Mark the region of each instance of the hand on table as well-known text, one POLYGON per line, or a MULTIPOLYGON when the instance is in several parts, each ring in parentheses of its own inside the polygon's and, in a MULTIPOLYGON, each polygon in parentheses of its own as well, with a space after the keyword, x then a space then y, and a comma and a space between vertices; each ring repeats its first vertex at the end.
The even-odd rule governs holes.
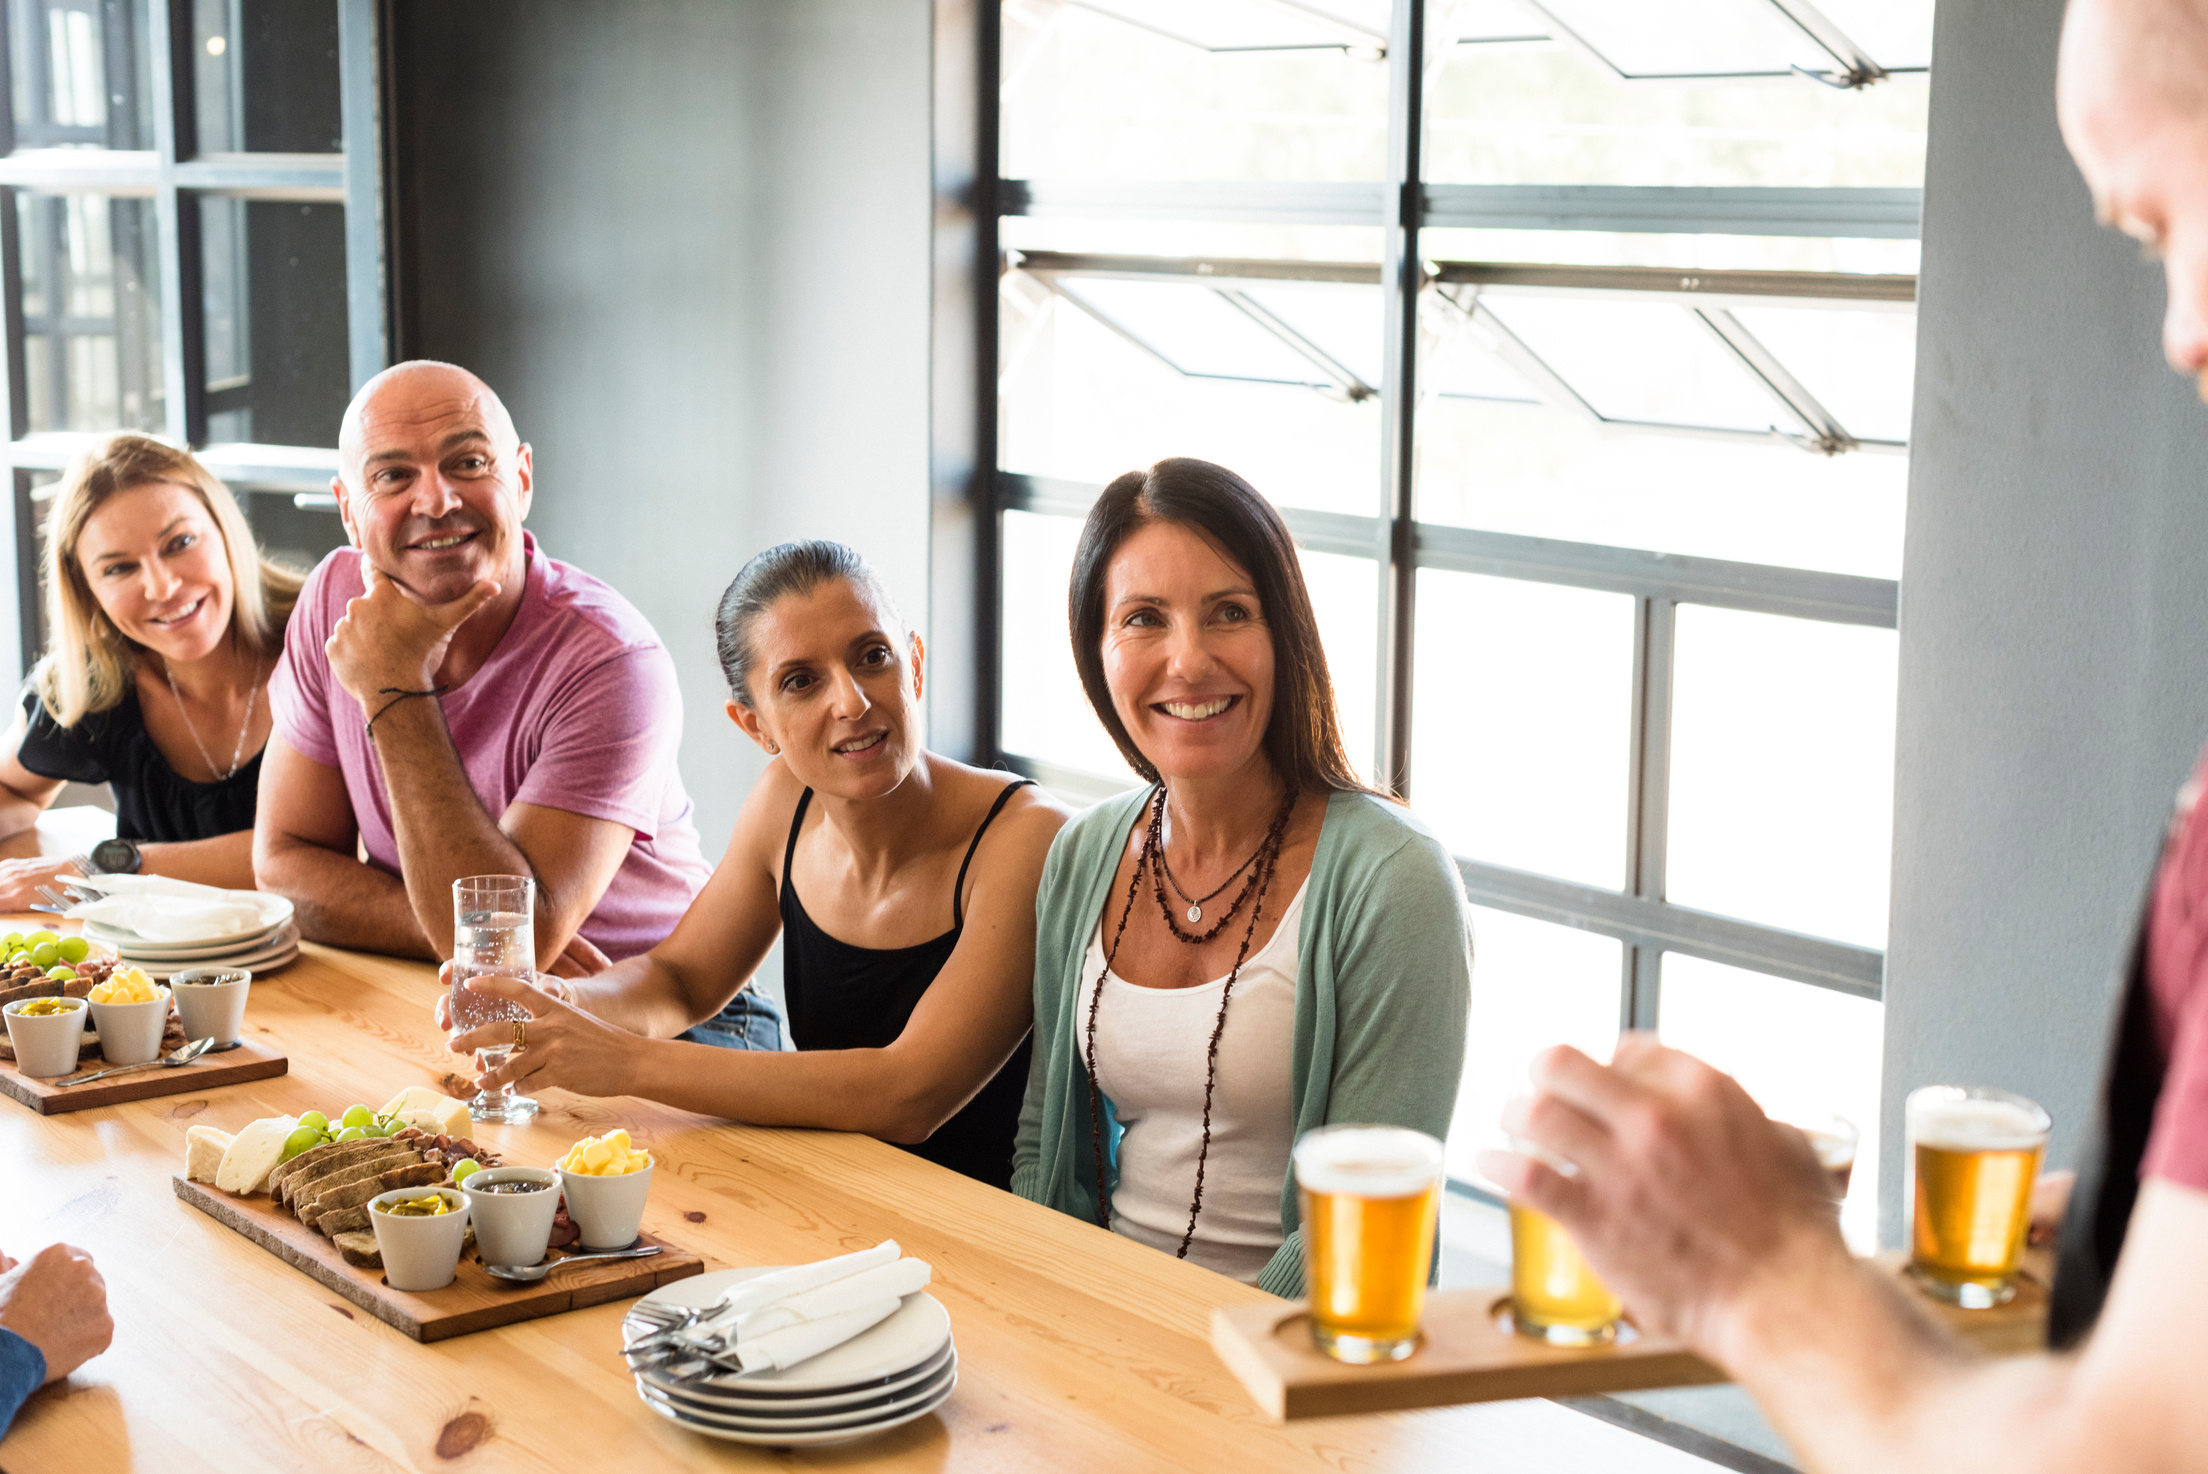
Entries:
POLYGON ((325 644, 325 652, 337 681, 371 717, 391 698, 385 692, 430 690, 457 628, 501 591, 499 583, 483 579, 457 598, 438 606, 419 603, 363 558, 360 566, 365 586, 362 596, 351 599, 325 644))
POLYGON ((47 1366, 46 1383, 58 1381, 111 1344, 114 1326, 107 1307, 104 1283, 88 1252, 54 1243, 20 1264, 0 1253, 0 1326, 27 1340, 42 1352, 47 1366))
MULTIPOLYGON (((517 1001, 530 1011, 525 1043, 497 1067, 478 1076, 479 1089, 496 1090, 508 1084, 526 1090, 556 1085, 585 1095, 602 1096, 628 1093, 635 1083, 631 1056, 639 1037, 608 1024, 541 989, 516 979, 492 976, 475 978, 466 985, 470 991, 517 1001)), ((515 1025, 505 1020, 451 1035, 448 1046, 458 1054, 513 1043, 515 1025)))
POLYGON ((1737 1082, 1692 1056, 1660 1045, 1651 1034, 1627 1034, 1607 1067, 1564 1045, 1539 1055, 1529 1072, 1536 1092, 1505 1110, 1505 1129, 1579 1169, 1572 1177, 1515 1152, 1482 1152, 1479 1167, 1509 1195, 1555 1218, 1569 1230, 1596 1271, 1634 1313, 1639 1324, 1712 1351, 1720 1319, 1750 1290, 1776 1277, 1847 1261, 1826 1176, 1802 1132, 1769 1120, 1737 1082))
POLYGON ((45 902, 36 889, 41 884, 57 888, 59 879, 82 879, 70 858, 37 857, 27 859, 0 861, 0 911, 19 912, 45 902))

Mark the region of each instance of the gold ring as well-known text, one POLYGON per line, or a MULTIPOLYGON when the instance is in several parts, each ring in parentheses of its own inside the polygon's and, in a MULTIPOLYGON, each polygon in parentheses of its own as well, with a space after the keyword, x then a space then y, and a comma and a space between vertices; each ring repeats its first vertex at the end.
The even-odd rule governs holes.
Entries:
POLYGON ((526 1020, 511 1020, 514 1034, 512 1048, 517 1052, 524 1048, 526 1041, 526 1020))

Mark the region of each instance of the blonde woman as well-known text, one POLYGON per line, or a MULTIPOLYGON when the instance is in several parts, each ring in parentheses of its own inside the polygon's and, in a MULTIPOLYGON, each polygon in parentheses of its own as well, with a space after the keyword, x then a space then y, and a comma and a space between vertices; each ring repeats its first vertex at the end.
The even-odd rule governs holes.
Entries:
MULTIPOLYGON (((271 730, 266 688, 302 578, 263 559, 233 494, 187 452, 127 433, 104 441, 75 463, 56 487, 45 518, 42 578, 50 644, 28 681, 21 712, 0 739, 0 835, 30 828, 68 780, 110 784, 117 804, 117 839, 98 846, 91 858, 100 871, 140 871, 240 889, 253 886, 251 839, 261 752, 271 730)), ((37 859, 0 863, 0 910, 19 910, 38 899, 34 888, 69 870, 67 861, 37 859)))

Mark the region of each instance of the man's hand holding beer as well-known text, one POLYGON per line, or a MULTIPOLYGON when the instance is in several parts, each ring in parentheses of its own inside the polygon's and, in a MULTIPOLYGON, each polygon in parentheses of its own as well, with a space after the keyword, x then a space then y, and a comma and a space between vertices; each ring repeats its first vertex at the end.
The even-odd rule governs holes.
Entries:
POLYGON ((1813 1294, 1819 1278, 1856 1272, 1836 1223, 1830 1179, 1801 1131, 1772 1122, 1733 1079, 1647 1035, 1624 1037, 1608 1067, 1565 1045, 1546 1051, 1531 1066, 1535 1095, 1512 1103, 1503 1119, 1506 1130, 1579 1169, 1570 1177, 1530 1157, 1500 1152, 1483 1153, 1480 1167, 1510 1195, 1564 1223, 1602 1278, 1631 1307, 1638 1325, 1680 1338, 1723 1363, 1734 1324, 1761 1302, 1785 1304, 1813 1294))

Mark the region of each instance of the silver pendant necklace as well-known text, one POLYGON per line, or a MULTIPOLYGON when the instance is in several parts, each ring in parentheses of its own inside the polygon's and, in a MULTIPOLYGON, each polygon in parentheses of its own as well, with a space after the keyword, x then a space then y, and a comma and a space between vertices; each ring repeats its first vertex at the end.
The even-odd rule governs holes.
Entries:
POLYGON ((1189 896, 1172 875, 1165 859, 1164 846, 1161 842, 1157 848, 1158 864, 1168 883, 1187 905, 1185 915, 1188 923, 1195 924, 1202 920, 1202 906, 1216 897, 1230 885, 1264 853, 1266 845, 1270 840, 1270 835, 1253 854, 1227 876, 1223 882, 1211 892, 1199 898, 1189 896))
POLYGON ((234 747, 230 766, 227 771, 218 771, 196 727, 166 660, 162 664, 163 673, 189 732, 208 770, 216 775, 215 781, 226 781, 236 775, 242 765, 243 748, 249 731, 261 684, 261 665, 256 663, 253 683, 249 689, 248 705, 234 747))

